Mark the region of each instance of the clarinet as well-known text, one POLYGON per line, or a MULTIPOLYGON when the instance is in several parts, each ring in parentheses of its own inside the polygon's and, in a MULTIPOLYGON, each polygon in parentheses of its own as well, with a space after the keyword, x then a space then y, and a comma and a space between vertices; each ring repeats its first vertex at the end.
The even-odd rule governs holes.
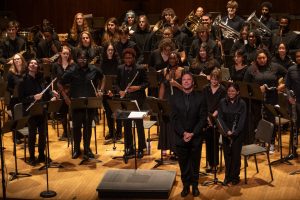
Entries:
MULTIPOLYGON (((236 129, 239 117, 239 116, 238 112, 237 114, 235 114, 233 123, 231 131, 232 133, 233 134, 236 129)), ((229 146, 231 147, 233 140, 234 139, 230 137, 232 136, 228 136, 230 142, 229 146)))
MULTIPOLYGON (((291 104, 291 117, 293 124, 293 133, 292 150, 292 154, 295 155, 296 153, 297 148, 298 144, 298 136, 297 119, 297 115, 296 104, 291 104)), ((291 98, 296 98, 295 94, 293 90, 291 90, 289 91, 291 98)))

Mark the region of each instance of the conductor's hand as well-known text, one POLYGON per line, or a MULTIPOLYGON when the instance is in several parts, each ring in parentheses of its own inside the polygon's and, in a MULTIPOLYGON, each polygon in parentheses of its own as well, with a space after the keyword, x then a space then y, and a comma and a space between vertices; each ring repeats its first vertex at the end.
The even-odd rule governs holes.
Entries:
POLYGON ((42 99, 43 94, 39 93, 39 94, 34 95, 34 100, 38 101, 38 100, 42 99))
POLYGON ((194 134, 193 133, 185 132, 184 132, 183 136, 184 135, 183 139, 185 142, 189 142, 192 138, 194 134))
POLYGON ((108 94, 109 97, 112 97, 113 95, 112 91, 110 89, 107 94, 108 94))
POLYGON ((141 89, 141 87, 139 86, 130 86, 127 91, 130 93, 134 92, 141 89))

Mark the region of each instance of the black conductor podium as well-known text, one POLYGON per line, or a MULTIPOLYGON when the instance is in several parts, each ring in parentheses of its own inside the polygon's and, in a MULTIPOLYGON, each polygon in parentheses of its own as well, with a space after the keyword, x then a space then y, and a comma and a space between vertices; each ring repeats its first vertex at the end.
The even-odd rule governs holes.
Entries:
MULTIPOLYGON (((81 98, 71 99, 71 104, 70 106, 72 111, 72 115, 74 115, 77 109, 78 110, 84 110, 85 112, 85 122, 83 125, 83 131, 84 145, 87 143, 85 141, 91 140, 87 134, 88 122, 88 115, 89 109, 97 109, 101 107, 102 105, 102 98, 98 97, 79 97, 81 98)), ((103 162, 94 158, 90 158, 90 157, 84 155, 82 161, 78 164, 80 165, 84 164, 86 162, 91 160, 97 162, 103 162)), ((89 151, 90 146, 84 146, 84 150, 87 152, 88 151, 89 151)), ((95 140, 96 148, 95 146, 97 153, 97 144, 95 140)), ((73 122, 73 130, 74 128, 74 120, 73 122)), ((74 138, 74 132, 72 135, 73 135, 74 138)))

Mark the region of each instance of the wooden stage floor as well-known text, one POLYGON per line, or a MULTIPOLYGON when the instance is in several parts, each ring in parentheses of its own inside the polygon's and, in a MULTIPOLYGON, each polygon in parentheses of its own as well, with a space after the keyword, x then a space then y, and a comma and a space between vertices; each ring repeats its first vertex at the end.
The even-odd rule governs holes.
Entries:
MULTIPOLYGON (((56 191, 57 195, 50 199, 77 200, 98 199, 98 195, 96 189, 105 172, 109 169, 130 169, 134 168, 134 159, 129 160, 128 164, 125 164, 122 159, 112 159, 113 156, 119 156, 123 155, 123 144, 118 144, 115 152, 112 145, 104 145, 103 132, 103 125, 97 125, 98 159, 103 161, 100 163, 93 163, 86 165, 78 165, 81 159, 71 159, 71 148, 67 146, 67 141, 59 141, 55 130, 49 124, 50 150, 52 160, 62 164, 65 168, 49 168, 49 189, 56 191)), ((290 172, 300 168, 300 158, 291 161, 292 165, 280 164, 273 166, 274 181, 270 183, 271 179, 269 169, 265 160, 266 155, 258 155, 258 162, 259 172, 257 175, 253 157, 249 159, 248 176, 248 184, 244 183, 243 161, 242 163, 241 176, 241 182, 235 186, 223 186, 219 185, 205 186, 199 186, 201 194, 198 198, 206 200, 211 199, 221 200, 232 199, 255 199, 259 200, 266 199, 280 199, 284 200, 293 199, 300 199, 300 174, 296 175, 289 175, 290 172)), ((9 181, 10 177, 8 173, 14 171, 14 164, 12 135, 9 133, 4 135, 5 157, 5 177, 7 185, 7 199, 42 199, 39 194, 46 189, 46 175, 45 170, 39 170, 42 164, 33 167, 25 163, 23 157, 24 153, 23 144, 17 145, 18 165, 19 172, 28 173, 32 174, 32 176, 9 181)), ((157 150, 157 141, 151 141, 151 155, 147 155, 143 158, 138 160, 138 169, 152 169, 156 163, 155 160, 160 158, 160 151, 157 150)), ((175 170, 177 173, 175 183, 169 199, 181 199, 180 194, 182 187, 180 179, 180 172, 178 164, 160 166, 159 169, 175 170)), ((288 141, 288 134, 284 134, 283 139, 284 155, 287 155, 288 141)), ((203 147, 201 165, 201 171, 205 172, 205 144, 203 147)), ((205 176, 201 176, 199 182, 202 183, 213 178, 212 174, 205 176)), ((271 157, 271 161, 279 158, 280 154, 277 150, 271 157)), ((224 180, 224 170, 216 175, 220 180, 224 180)), ((156 133, 156 127, 151 128, 151 137, 157 137, 156 133)), ((190 193, 185 199, 194 199, 190 193)), ((95 152, 93 141, 90 148, 95 152)), ((2 189, 0 194, 2 197, 2 189)))

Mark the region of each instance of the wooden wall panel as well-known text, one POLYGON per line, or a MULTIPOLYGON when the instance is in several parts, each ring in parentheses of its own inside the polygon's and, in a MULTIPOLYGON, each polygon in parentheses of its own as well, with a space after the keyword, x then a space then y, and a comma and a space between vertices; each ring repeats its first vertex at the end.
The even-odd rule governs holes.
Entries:
MULTIPOLYGON (((40 1, 32 0, 1 0, 1 9, 14 12, 23 27, 29 27, 41 23, 42 19, 46 18, 50 20, 56 28, 58 32, 67 32, 71 26, 75 13, 80 12, 93 14, 93 16, 98 17, 103 16, 107 18, 114 16, 118 17, 124 14, 127 10, 131 9, 138 10, 147 14, 157 13, 161 13, 162 10, 167 7, 172 7, 181 20, 182 21, 189 12, 199 6, 204 7, 205 11, 221 12, 225 14, 227 0, 149 0, 86 0, 82 1, 76 0, 38 0, 40 1)), ((297 4, 298 0, 288 0, 282 3, 282 0, 270 0, 273 4, 273 13, 288 13, 296 15, 300 14, 297 4)), ((239 0, 239 14, 243 16, 248 15, 254 11, 262 1, 260 0, 245 1, 239 0)))

